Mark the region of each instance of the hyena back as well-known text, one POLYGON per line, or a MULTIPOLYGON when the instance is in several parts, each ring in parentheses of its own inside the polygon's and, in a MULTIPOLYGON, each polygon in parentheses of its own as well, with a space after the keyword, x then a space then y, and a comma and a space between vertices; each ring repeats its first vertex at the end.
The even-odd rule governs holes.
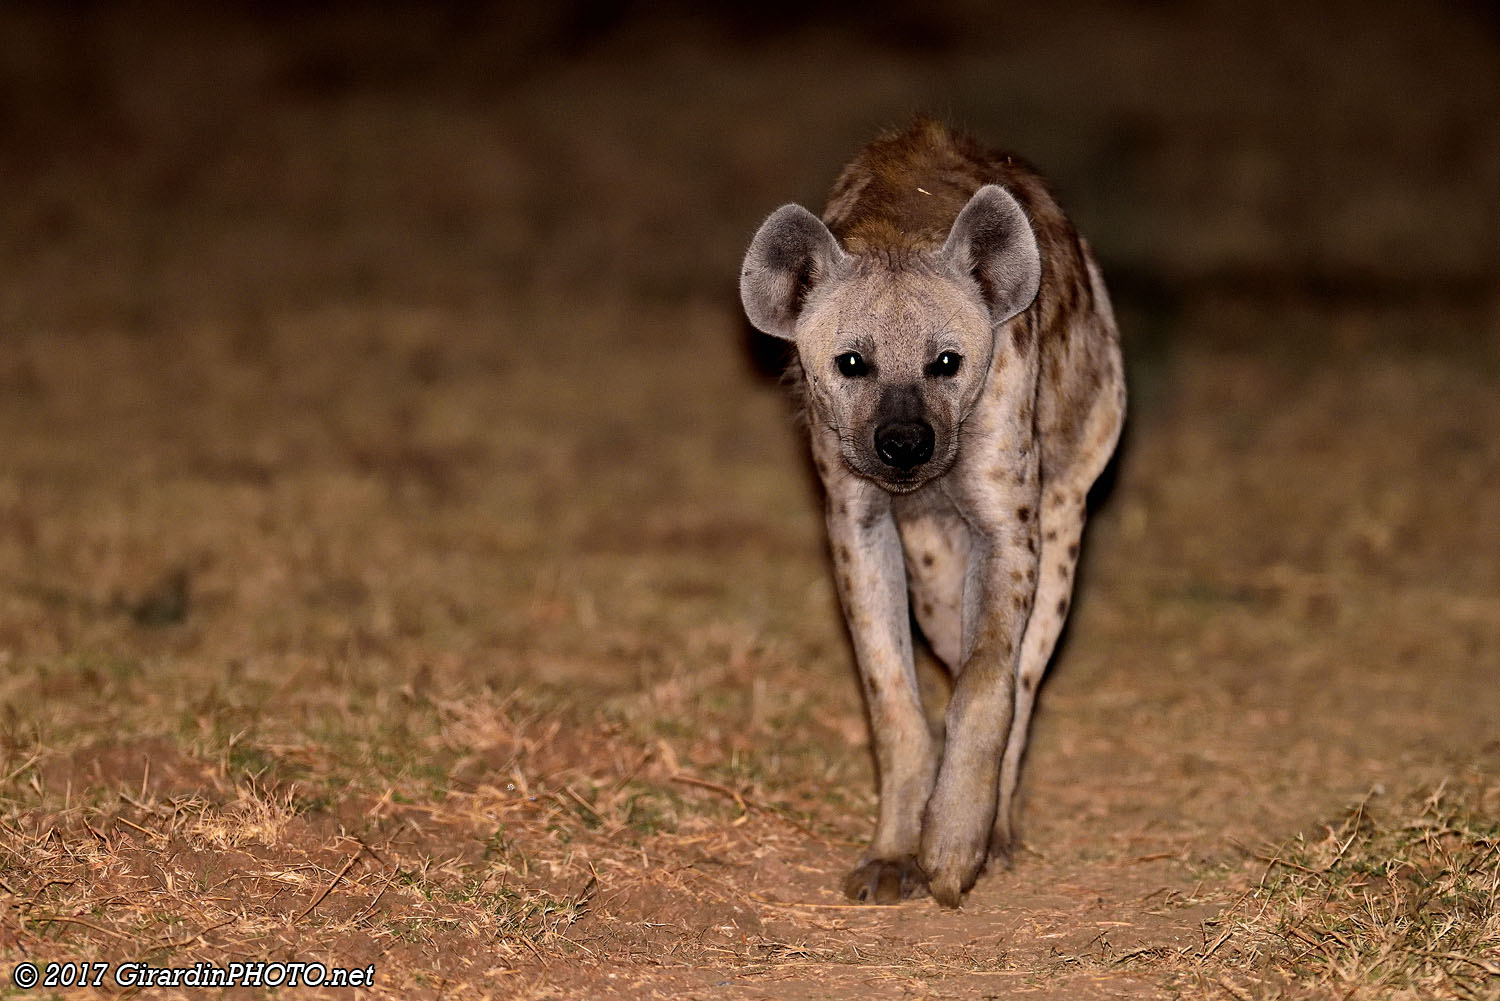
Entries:
POLYGON ((795 342, 815 464, 826 490, 828 530, 838 587, 859 667, 879 773, 880 810, 869 850, 844 881, 850 898, 888 903, 929 890, 943 904, 956 907, 990 856, 1010 854, 1016 786, 1035 694, 1067 614, 1090 486, 1112 454, 1123 422, 1125 397, 1117 330, 1104 284, 1090 252, 1034 170, 927 119, 867 146, 839 175, 821 221, 799 205, 782 206, 759 229, 744 260, 740 291, 748 317, 760 330, 795 342), (910 617, 955 678, 941 750, 928 729, 917 692, 910 617))

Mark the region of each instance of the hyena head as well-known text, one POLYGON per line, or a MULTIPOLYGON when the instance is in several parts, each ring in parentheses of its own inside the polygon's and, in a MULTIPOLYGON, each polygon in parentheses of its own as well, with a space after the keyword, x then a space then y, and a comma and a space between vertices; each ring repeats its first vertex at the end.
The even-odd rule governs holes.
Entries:
POLYGON ((782 206, 763 223, 746 255, 741 274, 741 298, 749 320, 762 331, 794 342, 802 365, 814 430, 826 426, 838 435, 847 467, 891 492, 909 492, 949 470, 957 458, 963 422, 984 389, 993 358, 996 328, 1031 304, 1039 287, 1041 267, 1034 235, 1022 209, 1005 189, 991 185, 981 188, 958 215, 940 249, 887 249, 857 254, 846 251, 823 222, 798 204, 782 206))

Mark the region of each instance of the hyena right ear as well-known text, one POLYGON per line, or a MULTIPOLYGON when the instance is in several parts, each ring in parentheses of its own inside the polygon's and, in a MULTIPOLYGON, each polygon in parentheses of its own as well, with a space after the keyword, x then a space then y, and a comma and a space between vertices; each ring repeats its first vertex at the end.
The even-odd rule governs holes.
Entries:
POLYGON ((761 226, 753 240, 742 265, 740 287, 742 304, 751 323, 764 333, 790 340, 795 337, 796 322, 812 289, 830 273, 847 256, 823 222, 806 209, 796 204, 787 204, 775 211, 761 226))

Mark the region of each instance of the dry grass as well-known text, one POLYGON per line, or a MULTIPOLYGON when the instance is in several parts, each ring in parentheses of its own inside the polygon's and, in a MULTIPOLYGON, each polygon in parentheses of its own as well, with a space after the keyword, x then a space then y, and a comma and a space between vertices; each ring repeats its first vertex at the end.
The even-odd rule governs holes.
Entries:
POLYGON ((1319 838, 1299 837, 1275 849, 1257 886, 1218 923, 1226 942, 1217 954, 1230 968, 1250 975, 1261 997, 1325 988, 1342 997, 1458 998, 1488 1001, 1500 995, 1500 786, 1493 775, 1471 774, 1393 803, 1373 792, 1319 838))
MULTIPOLYGON (((635 726, 612 711, 586 727, 553 707, 521 707, 516 696, 433 694, 430 730, 404 744, 392 737, 382 753, 395 780, 377 793, 368 773, 312 745, 266 745, 240 735, 223 754, 194 757, 161 740, 118 748, 89 741, 66 753, 60 745, 33 742, 12 748, 0 797, 0 887, 8 896, 0 921, 0 940, 13 955, 55 961, 145 957, 158 965, 314 956, 358 965, 378 960, 377 996, 399 997, 437 986, 445 995, 478 996, 494 976, 535 975, 563 962, 572 970, 596 968, 611 951, 682 920, 685 905, 734 915, 737 893, 716 871, 752 851, 831 840, 805 821, 809 811, 742 777, 747 766, 725 760, 704 778, 682 760, 703 755, 692 742, 655 736, 657 711, 641 709, 635 726), (46 776, 75 774, 93 771, 84 798, 68 778, 59 789, 46 776), (419 761, 444 761, 445 768, 415 768, 419 761)), ((807 951, 763 936, 704 938, 675 941, 660 962, 687 971, 706 961, 739 964, 807 951)))

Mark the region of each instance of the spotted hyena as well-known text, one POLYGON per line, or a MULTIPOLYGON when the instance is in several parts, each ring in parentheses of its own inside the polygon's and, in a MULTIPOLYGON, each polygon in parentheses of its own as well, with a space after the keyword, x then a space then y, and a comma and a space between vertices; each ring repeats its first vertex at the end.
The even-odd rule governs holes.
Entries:
POLYGON ((887 903, 929 890, 940 903, 956 907, 989 857, 1010 854, 1016 786, 1035 694, 1066 617, 1085 519, 1085 495, 1114 450, 1122 426, 1125 396, 1117 329, 1102 277, 1090 251, 1034 169, 932 121, 919 119, 903 131, 881 137, 860 152, 838 177, 821 220, 799 205, 785 205, 765 220, 746 254, 741 275, 742 304, 756 328, 794 342, 816 468, 826 490, 826 516, 837 582, 867 701, 879 773, 880 811, 868 851, 843 882, 849 898, 887 903), (913 668, 912 615, 932 650, 956 678, 940 749, 924 719, 913 668))

